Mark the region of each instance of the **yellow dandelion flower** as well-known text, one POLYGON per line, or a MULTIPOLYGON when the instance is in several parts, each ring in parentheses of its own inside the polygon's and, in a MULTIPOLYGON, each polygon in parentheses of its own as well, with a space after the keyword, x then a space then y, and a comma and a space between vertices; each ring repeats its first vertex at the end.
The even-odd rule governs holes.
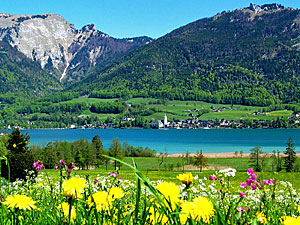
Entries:
POLYGON ((300 224, 300 216, 297 217, 297 218, 289 216, 284 216, 280 219, 283 225, 293 225, 300 224))
POLYGON ((188 186, 194 181, 194 177, 193 177, 192 173, 182 173, 184 174, 179 174, 176 178, 186 185, 187 186, 188 186))
POLYGON ((34 209, 36 208, 35 203, 36 203, 32 198, 25 195, 9 195, 2 204, 7 205, 8 208, 16 208, 24 210, 29 210, 34 209))
MULTIPOLYGON (((196 198, 191 202, 185 202, 181 204, 182 212, 183 213, 185 213, 186 215, 190 215, 194 220, 198 221, 202 221, 205 223, 209 223, 211 218, 214 216, 214 211, 215 211, 212 203, 209 199, 201 196, 200 196, 196 198)), ((182 217, 185 218, 184 214, 180 217, 182 217)))
POLYGON ((63 183, 62 187, 64 191, 64 195, 68 197, 79 198, 81 198, 85 187, 86 187, 86 182, 84 179, 77 177, 73 177, 75 178, 72 178, 63 183))
POLYGON ((121 188, 117 187, 113 187, 109 189, 108 192, 111 197, 113 200, 118 199, 120 199, 125 195, 123 190, 121 188))
POLYGON ((178 186, 174 183, 170 182, 166 182, 164 181, 156 186, 156 188, 160 193, 164 195, 165 198, 171 202, 177 201, 178 199, 180 190, 178 186))
POLYGON ((95 203, 96 207, 96 210, 99 212, 103 210, 109 210, 111 207, 113 199, 111 197, 108 193, 103 191, 100 191, 93 194, 93 195, 89 197, 87 201, 89 206, 92 207, 95 203))
POLYGON ((13 148, 16 148, 18 146, 15 144, 13 144, 13 148))
POLYGON ((259 221, 262 225, 263 224, 267 223, 267 220, 265 216, 261 211, 260 213, 258 212, 255 214, 258 216, 256 216, 258 223, 259 221))
MULTIPOLYGON (((64 216, 64 217, 69 218, 70 206, 67 202, 64 202, 58 206, 58 209, 61 210, 64 216)), ((70 221, 71 219, 70 223, 71 222, 76 219, 76 211, 74 206, 72 206, 71 210, 71 214, 70 221)))

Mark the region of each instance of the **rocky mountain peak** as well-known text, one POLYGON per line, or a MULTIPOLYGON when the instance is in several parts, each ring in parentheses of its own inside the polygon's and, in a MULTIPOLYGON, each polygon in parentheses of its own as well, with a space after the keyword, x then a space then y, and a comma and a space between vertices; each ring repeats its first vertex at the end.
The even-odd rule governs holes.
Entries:
POLYGON ((265 4, 261 6, 257 5, 253 3, 250 3, 249 9, 255 12, 256 13, 266 11, 264 12, 269 11, 284 9, 284 6, 281 5, 276 3, 270 4, 265 4))
MULTIPOLYGON (((32 60, 39 62, 42 68, 50 69, 56 77, 63 81, 69 70, 69 65, 72 64, 73 74, 74 72, 74 68, 82 63, 81 60, 85 57, 82 53, 78 54, 79 51, 89 51, 89 60, 94 67, 98 61, 98 58, 105 59, 118 52, 124 52, 134 45, 131 43, 127 43, 128 47, 120 46, 119 42, 122 41, 126 46, 127 41, 120 39, 114 39, 107 35, 97 30, 94 24, 85 25, 81 30, 76 30, 73 24, 68 23, 62 16, 55 14, 29 15, 12 15, 4 13, 0 13, 0 41, 5 41, 32 60), (102 38, 111 39, 109 42, 103 42, 102 38), (76 63, 70 63, 76 58, 76 63), (80 54, 83 58, 78 58, 80 54)), ((91 66, 84 63, 88 69, 91 66)), ((138 42, 136 45, 146 44, 138 42)))

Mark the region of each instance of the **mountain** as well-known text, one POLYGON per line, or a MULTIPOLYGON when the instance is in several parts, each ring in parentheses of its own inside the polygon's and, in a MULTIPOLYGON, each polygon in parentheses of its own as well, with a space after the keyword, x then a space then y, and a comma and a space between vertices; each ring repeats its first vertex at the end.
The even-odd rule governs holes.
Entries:
POLYGON ((32 62, 30 59, 7 43, 0 40, 0 101, 2 102, 13 103, 17 97, 22 97, 27 99, 31 99, 40 96, 44 96, 50 93, 55 90, 57 91, 62 90, 62 86, 58 79, 56 79, 48 74, 45 70, 41 69, 40 65, 36 62, 32 62))
POLYGON ((83 77, 87 71, 97 65, 101 67, 107 64, 127 51, 131 49, 145 44, 151 42, 152 38, 145 37, 118 39, 112 37, 97 30, 93 24, 88 25, 79 30, 75 29, 73 25, 69 23, 61 16, 54 14, 32 15, 13 15, 0 13, 0 41, 6 42, 33 61, 39 63, 42 69, 46 69, 53 77, 67 83, 79 80, 83 77))
POLYGON ((300 94, 300 9, 287 8, 278 4, 268 4, 260 6, 252 4, 248 7, 221 13, 209 18, 204 18, 179 28, 160 38, 148 44, 131 51, 117 61, 105 68, 98 67, 86 78, 80 82, 72 85, 69 90, 76 91, 85 90, 81 93, 96 97, 117 97, 136 96, 191 100, 202 100, 217 103, 229 103, 255 105, 268 105, 276 103, 298 101, 300 94))

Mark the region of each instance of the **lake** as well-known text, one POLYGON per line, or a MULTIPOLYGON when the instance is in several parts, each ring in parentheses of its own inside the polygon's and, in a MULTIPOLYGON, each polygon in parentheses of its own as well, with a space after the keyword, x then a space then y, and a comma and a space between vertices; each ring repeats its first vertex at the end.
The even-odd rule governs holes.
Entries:
POLYGON ((144 147, 148 147, 157 151, 158 153, 163 152, 167 149, 168 154, 181 153, 188 151, 194 154, 198 150, 202 149, 204 153, 213 153, 242 151, 246 154, 252 148, 256 146, 261 146, 264 152, 271 152, 274 150, 279 150, 282 152, 286 147, 286 143, 289 137, 293 138, 297 150, 300 149, 300 129, 218 129, 194 129, 190 130, 186 129, 179 130, 173 129, 166 130, 148 129, 34 129, 32 130, 22 130, 23 134, 27 132, 31 137, 30 142, 45 146, 48 142, 57 140, 64 141, 74 141, 83 138, 91 141, 95 135, 99 135, 105 148, 109 148, 113 138, 118 137, 122 143, 126 141, 131 145, 136 147, 140 146, 144 147))

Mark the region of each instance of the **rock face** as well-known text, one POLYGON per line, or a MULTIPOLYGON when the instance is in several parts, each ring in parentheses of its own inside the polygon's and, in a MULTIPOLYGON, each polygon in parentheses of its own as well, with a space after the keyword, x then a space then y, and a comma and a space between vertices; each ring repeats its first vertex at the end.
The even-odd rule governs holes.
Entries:
POLYGON ((253 3, 250 3, 250 5, 249 9, 257 13, 257 12, 268 11, 277 10, 284 9, 284 6, 283 6, 279 4, 273 3, 275 4, 267 4, 260 6, 253 3))
POLYGON ((112 58, 119 53, 123 53, 133 47, 139 46, 151 41, 151 38, 146 37, 127 39, 115 39, 97 30, 93 24, 85 26, 81 30, 76 30, 73 25, 69 23, 61 16, 54 14, 32 15, 13 15, 0 13, 0 40, 5 41, 32 60, 40 63, 41 67, 50 70, 52 74, 61 80, 76 80, 80 79, 87 70, 97 64, 102 63, 106 60, 112 58))

